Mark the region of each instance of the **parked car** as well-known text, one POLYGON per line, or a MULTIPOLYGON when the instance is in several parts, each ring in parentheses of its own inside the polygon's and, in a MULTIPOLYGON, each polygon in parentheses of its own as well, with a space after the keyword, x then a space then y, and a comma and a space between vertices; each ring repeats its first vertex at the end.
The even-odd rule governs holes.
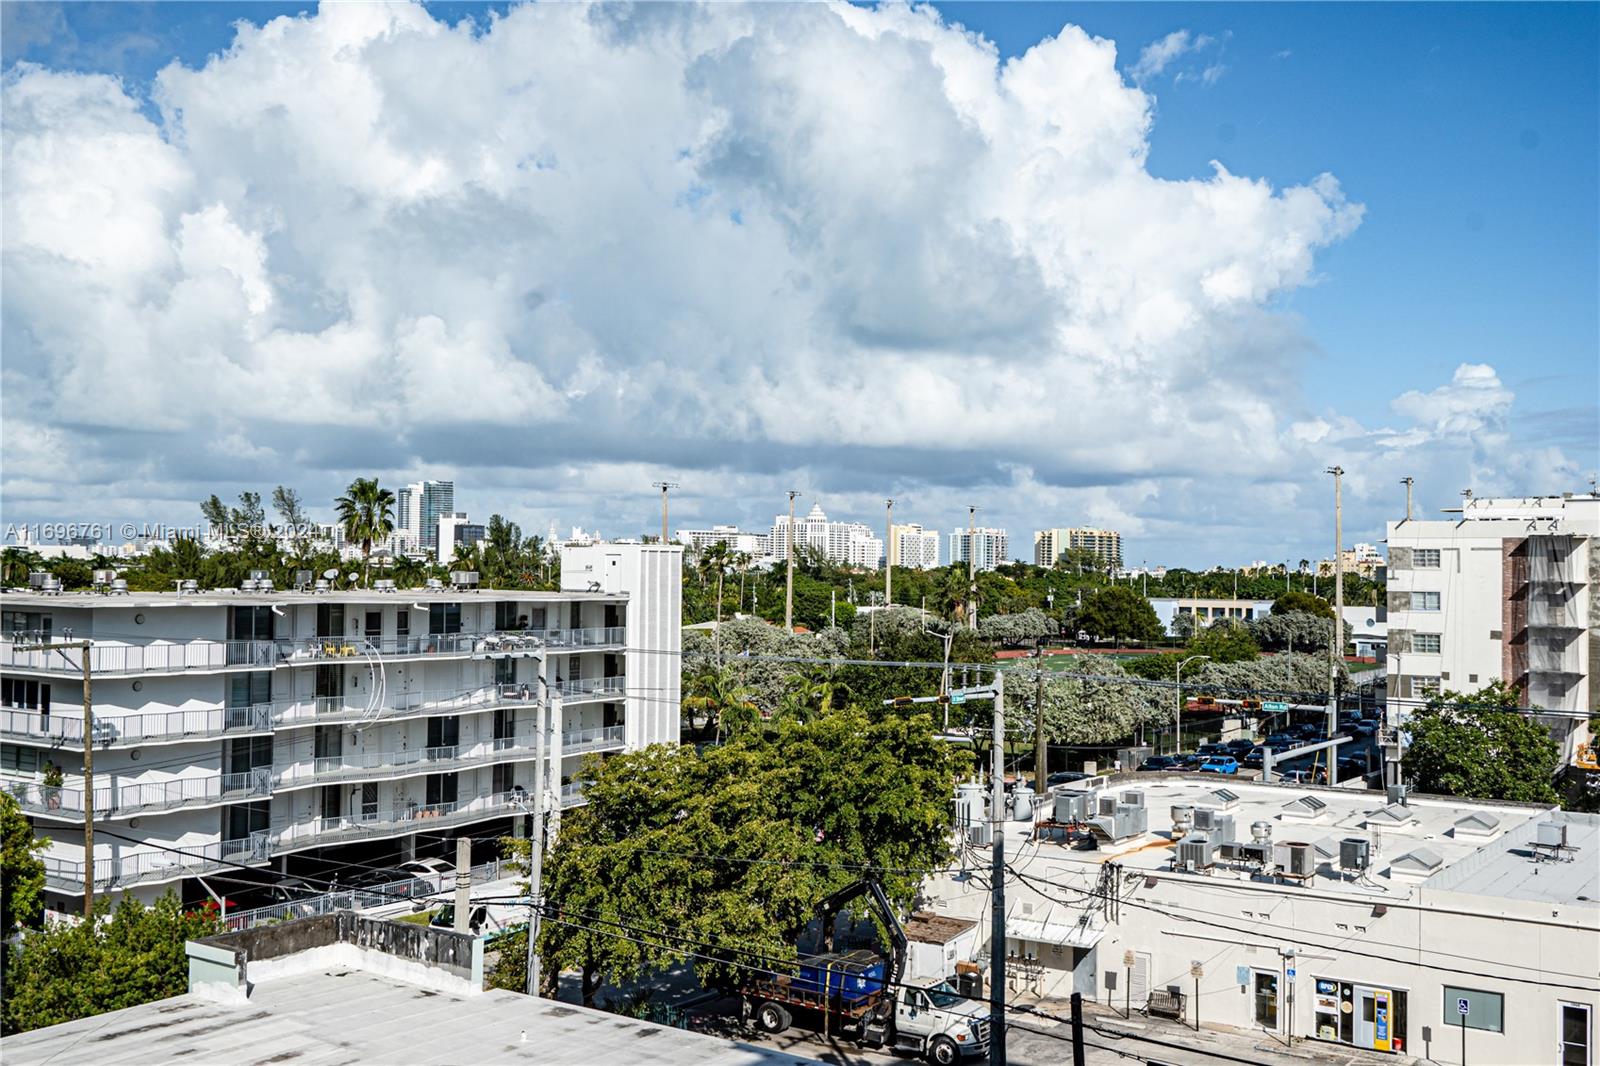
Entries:
POLYGON ((1297 769, 1284 772, 1280 775, 1280 779, 1283 783, 1294 784, 1307 784, 1314 783, 1318 777, 1317 773, 1307 769, 1297 769))
POLYGON ((1136 769, 1143 772, 1168 771, 1182 768, 1175 759, 1167 756, 1149 756, 1136 769))
POLYGON ((1173 769, 1195 770, 1211 756, 1197 752, 1181 753, 1171 756, 1177 764, 1173 769))
POLYGON ((1366 758, 1348 756, 1337 759, 1339 775, 1342 780, 1357 776, 1365 777, 1369 771, 1366 758))
MULTIPOLYGON (((486 905, 476 904, 469 910, 468 929, 472 934, 477 935, 486 932, 499 932, 504 929, 504 924, 492 915, 486 905)), ((442 905, 429 920, 429 925, 434 928, 445 929, 454 929, 455 908, 452 901, 442 905)))
MULTIPOLYGON (((1227 746, 1219 743, 1203 743, 1198 746, 1197 754, 1202 757, 1209 757, 1219 755, 1231 755, 1235 753, 1227 746)), ((1246 744, 1246 750, 1248 750, 1248 744, 1246 744)))
POLYGON ((431 877, 437 875, 453 875, 455 871, 454 865, 440 858, 426 858, 410 860, 402 863, 397 868, 409 872, 413 877, 431 877))
POLYGON ((1231 756, 1214 756, 1207 759, 1198 769, 1203 773, 1214 773, 1231 775, 1236 774, 1239 768, 1238 762, 1231 756))
POLYGON ((1264 743, 1275 750, 1284 749, 1298 745, 1298 738, 1286 733, 1277 733, 1267 737, 1264 743))
POLYGON ((1237 738, 1226 742, 1222 746, 1228 754, 1232 754, 1236 758, 1241 758, 1249 753, 1255 745, 1251 739, 1237 738))
POLYGON ((1254 769, 1259 769, 1263 767, 1265 748, 1259 745, 1251 748, 1242 761, 1242 765, 1247 768, 1254 769))

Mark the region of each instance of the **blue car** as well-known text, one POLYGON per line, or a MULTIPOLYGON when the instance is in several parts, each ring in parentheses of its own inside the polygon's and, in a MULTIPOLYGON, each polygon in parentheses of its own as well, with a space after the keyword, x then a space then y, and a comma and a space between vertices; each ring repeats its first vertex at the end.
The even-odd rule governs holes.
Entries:
POLYGON ((1238 763, 1236 759, 1230 756, 1213 756, 1204 762, 1199 769, 1201 773, 1214 773, 1232 775, 1238 772, 1238 763))

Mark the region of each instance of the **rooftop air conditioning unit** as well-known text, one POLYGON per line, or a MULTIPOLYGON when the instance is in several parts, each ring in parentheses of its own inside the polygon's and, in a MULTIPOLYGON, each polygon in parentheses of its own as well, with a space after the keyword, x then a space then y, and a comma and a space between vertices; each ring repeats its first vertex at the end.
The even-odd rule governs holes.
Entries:
POLYGON ((1145 795, 1143 791, 1137 790, 1125 790, 1120 795, 1120 802, 1126 805, 1140 807, 1145 807, 1145 795))
POLYGON ((1193 825, 1196 832, 1210 832, 1214 827, 1218 813, 1216 809, 1209 807, 1195 807, 1193 813, 1193 825))
POLYGON ((254 569, 248 572, 250 579, 258 582, 264 580, 269 579, 269 571, 258 569, 254 569))
POLYGON ((1565 823, 1553 821, 1542 821, 1536 825, 1536 842, 1539 846, 1551 848, 1565 848, 1567 841, 1567 827, 1565 823))
POLYGON ((1097 816, 1114 816, 1118 805, 1115 795, 1107 793, 1097 796, 1097 816))
POLYGON ((296 589, 304 589, 310 587, 313 583, 315 576, 314 570, 297 570, 295 573, 294 582, 296 589))
POLYGON ((1234 817, 1231 813, 1220 813, 1213 814, 1211 830, 1206 834, 1210 840, 1216 843, 1234 840, 1236 835, 1234 817))
POLYGON ((1275 846, 1274 856, 1287 876, 1305 879, 1314 875, 1316 868, 1316 860, 1315 849, 1311 844, 1302 842, 1288 842, 1275 846))
POLYGON ((479 574, 475 571, 451 571, 449 576, 451 585, 457 588, 476 588, 479 582, 479 574))
POLYGON ((258 591, 267 592, 273 591, 275 586, 272 578, 261 578, 256 581, 258 591))
POLYGON ((425 587, 429 589, 441 589, 444 587, 442 581, 437 578, 431 577, 426 579, 425 587))
POLYGON ((993 841, 993 827, 988 821, 982 821, 969 826, 967 831, 968 841, 972 846, 991 846, 993 841))
POLYGON ((1273 845, 1269 842, 1253 842, 1239 845, 1238 852, 1243 861, 1252 863, 1265 867, 1272 861, 1273 845))
POLYGON ((1402 783, 1386 785, 1386 804, 1406 804, 1407 787, 1402 783))
POLYGON ((1175 860, 1175 866, 1180 869, 1191 871, 1207 870, 1213 866, 1213 844, 1208 838, 1191 835, 1178 844, 1175 860))
POLYGON ((1068 792, 1055 794, 1053 816, 1055 821, 1063 823, 1081 822, 1087 819, 1093 806, 1093 796, 1088 793, 1079 793, 1068 792))
POLYGON ((28 575, 28 579, 29 587, 33 589, 42 589, 45 585, 52 575, 47 571, 31 571, 28 575))
POLYGON ((113 569, 97 569, 93 571, 93 578, 92 582, 95 587, 108 587, 116 577, 116 571, 113 569))
POLYGON ((1347 837, 1340 841, 1339 861, 1341 869, 1348 870, 1364 871, 1369 868, 1371 860, 1371 845, 1368 839, 1360 837, 1347 837))
POLYGON ((200 590, 198 580, 192 579, 186 579, 181 582, 180 588, 180 592, 187 593, 196 593, 200 590))

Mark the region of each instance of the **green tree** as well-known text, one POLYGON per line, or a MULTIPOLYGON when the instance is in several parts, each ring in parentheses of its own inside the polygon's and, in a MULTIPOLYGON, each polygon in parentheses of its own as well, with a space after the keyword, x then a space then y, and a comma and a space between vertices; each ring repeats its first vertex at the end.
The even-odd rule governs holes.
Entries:
POLYGON ((748 729, 760 720, 761 711, 752 700, 750 690, 742 685, 732 666, 708 664, 704 670, 689 679, 681 704, 689 719, 690 732, 694 733, 695 712, 704 713, 705 731, 709 732, 714 721, 719 740, 725 730, 731 733, 748 729))
MULTIPOLYGON (((655 747, 587 764, 586 806, 565 815, 558 841, 545 857, 545 890, 550 910, 539 944, 545 970, 580 969, 585 999, 591 1002, 602 978, 617 984, 684 959, 693 950, 719 960, 696 962, 696 975, 714 987, 736 985, 744 971, 717 958, 719 949, 735 949, 775 960, 794 959, 796 939, 820 898, 860 875, 849 864, 883 866, 885 888, 902 907, 911 904, 924 877, 920 872, 949 861, 950 795, 966 754, 936 739, 928 717, 871 719, 860 711, 844 710, 803 722, 781 721, 703 752, 655 747), (636 934, 625 939, 614 934, 625 926, 636 934)), ((493 978, 497 987, 515 985, 514 965, 493 978)))
MULTIPOLYGON (((1308 651, 1327 648, 1332 633, 1333 621, 1331 611, 1323 616, 1305 611, 1295 610, 1282 613, 1275 613, 1253 620, 1250 624, 1250 631, 1260 646, 1274 650, 1286 649, 1308 651)), ((1351 628, 1347 623, 1341 627, 1347 645, 1351 636, 1351 628)))
POLYGON ((1259 657, 1260 650, 1249 628, 1243 623, 1230 620, 1220 620, 1197 634, 1189 643, 1186 655, 1207 655, 1215 662, 1223 663, 1245 661, 1252 661, 1259 657))
POLYGON ((49 845, 48 839, 34 839, 31 827, 15 799, 9 793, 0 793, 0 938, 8 936, 19 926, 33 926, 42 914, 45 877, 44 865, 37 855, 49 845))
POLYGON ((1333 608, 1329 601, 1319 596, 1302 591, 1293 591, 1281 594, 1275 599, 1271 611, 1275 615, 1282 615, 1297 612, 1307 613, 1329 619, 1334 617, 1333 608))
MULTIPOLYGON (((1049 743, 1067 745, 1099 745, 1120 741, 1133 735, 1140 725, 1169 720, 1173 709, 1162 697, 1164 690, 1127 683, 1128 673, 1111 655, 1070 655, 1061 670, 1046 671, 1043 687, 1046 737, 1049 743)), ((1032 736, 1037 718, 1039 688, 1036 677, 1026 673, 1008 671, 1006 692, 1007 726, 1012 735, 1032 736)))
POLYGON ((1131 588, 1114 585, 1096 591, 1086 598, 1077 619, 1078 626, 1096 639, 1118 642, 1146 643, 1161 640, 1162 626, 1153 608, 1145 598, 1131 588))
POLYGON ((128 896, 113 913, 107 900, 98 905, 95 920, 77 924, 55 923, 10 947, 6 972, 6 997, 0 1012, 6 1034, 29 1030, 183 994, 187 991, 187 960, 184 942, 216 934, 220 925, 215 903, 198 910, 186 910, 170 890, 149 909, 128 896))
POLYGON ((370 559, 373 543, 389 537, 394 531, 394 495, 390 490, 381 488, 377 479, 357 478, 348 487, 345 494, 335 500, 337 516, 348 539, 361 544, 363 556, 363 581, 367 580, 370 574, 370 559))
POLYGON ((1410 738, 1403 759, 1403 770, 1421 792, 1476 798, 1551 803, 1557 802, 1552 782, 1560 768, 1561 749, 1546 727, 1535 720, 1527 709, 1518 709, 1518 692, 1498 680, 1471 694, 1446 690, 1409 718, 1404 727, 1410 738))

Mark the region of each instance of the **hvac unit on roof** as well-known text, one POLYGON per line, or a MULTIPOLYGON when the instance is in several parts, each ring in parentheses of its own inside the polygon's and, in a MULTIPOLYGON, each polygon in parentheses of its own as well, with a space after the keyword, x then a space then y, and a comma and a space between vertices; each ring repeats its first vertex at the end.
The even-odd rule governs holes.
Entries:
POLYGON ((463 589, 476 588, 479 582, 479 574, 475 571, 451 571, 449 576, 452 587, 463 589))
POLYGON ((1566 823, 1554 821, 1541 821, 1536 826, 1536 845, 1547 848, 1564 848, 1567 842, 1566 823))
POLYGON ((1174 864, 1176 868, 1191 871, 1196 871, 1210 869, 1214 862, 1212 842, 1204 837, 1190 835, 1178 844, 1174 864))
POLYGON ((1371 860, 1371 844, 1366 838, 1356 837, 1347 837, 1340 840, 1339 862, 1342 870, 1366 871, 1369 867, 1371 860))
POLYGON ((1193 812, 1193 826, 1196 832, 1210 832, 1214 827, 1216 818, 1219 812, 1213 807, 1194 807, 1193 812))

